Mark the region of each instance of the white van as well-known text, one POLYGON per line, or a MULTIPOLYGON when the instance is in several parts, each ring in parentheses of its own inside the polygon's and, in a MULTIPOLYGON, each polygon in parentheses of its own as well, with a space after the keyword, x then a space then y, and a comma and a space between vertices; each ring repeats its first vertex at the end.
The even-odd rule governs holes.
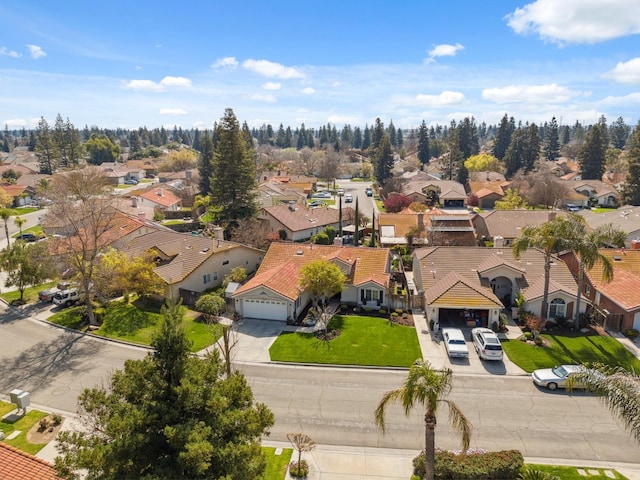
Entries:
POLYGON ((475 349, 481 360, 503 360, 503 350, 499 339, 495 333, 489 328, 480 327, 472 329, 472 339, 475 349))

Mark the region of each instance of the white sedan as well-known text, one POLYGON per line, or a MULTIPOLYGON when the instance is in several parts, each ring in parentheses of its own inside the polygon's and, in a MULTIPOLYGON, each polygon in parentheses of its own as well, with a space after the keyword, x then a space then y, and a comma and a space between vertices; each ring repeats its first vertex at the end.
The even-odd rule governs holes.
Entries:
POLYGON ((454 358, 468 358, 469 353, 466 341, 462 330, 453 328, 445 328, 441 330, 446 350, 449 357, 454 358))
POLYGON ((555 390, 558 388, 566 388, 567 379, 570 374, 582 371, 583 367, 579 365, 559 365, 552 368, 535 370, 532 374, 532 380, 536 385, 547 388, 550 390, 555 390))

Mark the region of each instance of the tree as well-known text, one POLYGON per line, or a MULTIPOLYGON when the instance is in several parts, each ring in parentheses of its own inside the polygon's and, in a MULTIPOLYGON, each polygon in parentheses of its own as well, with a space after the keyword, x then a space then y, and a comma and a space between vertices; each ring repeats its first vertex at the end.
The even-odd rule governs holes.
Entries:
POLYGON ((65 167, 74 166, 78 164, 83 152, 83 148, 78 131, 67 117, 66 123, 58 113, 54 127, 53 137, 60 155, 60 166, 65 167))
POLYGON ((181 148, 178 150, 174 150, 170 151, 165 161, 161 163, 158 167, 160 171, 167 171, 178 172, 192 169, 196 167, 198 154, 193 150, 186 148, 181 148))
POLYGON ((27 220, 20 217, 21 216, 17 216, 14 218, 14 222, 19 229, 19 234, 22 235, 22 227, 26 222, 27 220))
POLYGON ((315 442, 307 435, 303 433, 288 433, 287 438, 298 453, 298 460, 296 464, 296 474, 298 477, 301 476, 301 464, 302 460, 301 457, 303 452, 309 452, 315 448, 315 442))
POLYGON ((544 145, 544 153, 546 160, 553 161, 560 156, 560 150, 559 131, 557 121, 554 115, 552 119, 545 132, 544 145))
POLYGON ((496 172, 500 171, 500 163, 498 159, 492 155, 487 153, 482 153, 471 156, 465 160, 464 165, 467 169, 469 171, 479 172, 492 171, 496 172))
POLYGON ((622 117, 618 117, 612 125, 610 129, 610 137, 611 143, 614 148, 621 150, 625 147, 631 129, 626 124, 622 117))
POLYGON ((261 249, 267 249, 271 242, 278 239, 274 238, 273 234, 268 223, 256 218, 247 219, 239 220, 236 227, 231 230, 230 238, 235 242, 253 246, 253 247, 261 249))
POLYGON ((427 165, 430 159, 429 140, 428 132, 426 124, 424 120, 423 120, 419 128, 418 135, 418 139, 417 156, 419 160, 423 165, 427 165))
POLYGON ((394 157, 389 138, 385 132, 383 131, 382 137, 380 141, 379 146, 376 150, 374 155, 375 159, 376 171, 375 173, 376 179, 380 184, 384 184, 387 179, 392 176, 391 171, 394 165, 394 157))
POLYGON ((43 282, 44 280, 53 276, 53 269, 50 255, 48 253, 46 244, 42 242, 33 243, 29 243, 22 241, 15 241, 12 246, 7 246, 0 254, 0 266, 6 274, 5 286, 10 287, 16 287, 20 294, 19 301, 23 301, 24 292, 27 287, 31 285, 37 285, 43 282))
POLYGON ((573 230, 571 222, 563 217, 556 216, 553 220, 542 224, 538 226, 526 226, 521 230, 521 235, 514 240, 512 246, 512 250, 515 258, 519 259, 522 253, 530 248, 537 248, 541 250, 544 255, 544 287, 542 304, 540 317, 545 321, 548 317, 548 295, 550 278, 551 258, 552 254, 557 253, 571 246, 573 230))
POLYGON ((101 301, 107 302, 111 299, 126 292, 125 282, 123 275, 124 266, 127 262, 127 258, 126 254, 109 246, 99 257, 92 278, 94 292, 100 297, 101 301))
POLYGON ((7 246, 10 246, 10 237, 8 227, 8 220, 11 216, 12 212, 9 208, 3 205, 0 205, 0 219, 1 217, 4 223, 5 234, 7 239, 7 246))
POLYGON ((97 134, 93 133, 91 137, 85 144, 85 148, 88 154, 87 162, 94 165, 100 165, 105 162, 116 162, 120 154, 120 147, 112 142, 108 136, 104 134, 97 134))
POLYGON ((413 202, 412 198, 404 195, 396 194, 390 194, 383 202, 386 212, 391 213, 396 213, 401 211, 409 206, 413 202))
POLYGON ((524 209, 528 208, 527 203, 521 195, 515 190, 508 188, 505 193, 504 197, 500 200, 495 202, 494 207, 497 210, 509 210, 524 209))
POLYGON ((246 269, 242 266, 235 266, 228 275, 226 275, 223 281, 223 285, 227 285, 231 282, 241 283, 245 281, 247 277, 246 269))
POLYGON ((256 201, 256 183, 255 163, 252 151, 248 151, 246 142, 232 109, 226 109, 217 129, 217 142, 214 156, 210 195, 213 204, 220 207, 219 220, 229 226, 236 226, 239 219, 252 218, 257 214, 258 208, 256 201))
POLYGON ((144 300, 154 295, 163 295, 166 284, 155 271, 156 266, 153 253, 149 251, 140 256, 133 258, 129 258, 122 266, 121 275, 125 292, 131 292, 136 294, 144 300))
POLYGON ((203 313, 208 323, 212 323, 217 322, 220 315, 226 311, 226 302, 220 295, 212 294, 205 294, 198 299, 195 306, 197 311, 203 313))
POLYGON ((567 382, 567 388, 571 389, 577 386, 586 387, 587 390, 598 394, 603 402, 608 406, 612 413, 622 421, 634 440, 640 443, 640 376, 637 372, 625 370, 625 368, 594 363, 584 365, 584 369, 570 375, 567 382))
MULTIPOLYGON (((320 303, 325 304, 329 298, 343 290, 346 279, 344 274, 337 265, 327 260, 321 259, 314 260, 301 267, 300 274, 299 286, 304 290, 308 291, 311 296, 313 308, 318 312, 320 303)), ((329 319, 323 315, 319 315, 322 329, 326 330, 329 319)))
POLYGON ((596 124, 591 127, 587 133, 585 141, 578 155, 578 162, 580 166, 583 180, 593 179, 597 180, 601 180, 604 172, 606 150, 608 146, 608 142, 605 136, 604 127, 600 124, 596 124))
POLYGON ((92 277, 101 254, 106 247, 110 237, 105 234, 113 227, 116 216, 114 205, 117 199, 111 195, 112 186, 101 169, 92 166, 63 173, 53 177, 49 193, 52 202, 48 214, 57 218, 67 235, 53 239, 53 251, 71 268, 76 271, 84 294, 88 317, 91 324, 95 324, 95 316, 91 300, 93 287, 92 277))
POLYGON ((68 431, 60 434, 56 469, 64 478, 77 478, 80 471, 85 470, 88 478, 101 479, 134 478, 163 479, 184 478, 230 478, 244 480, 259 478, 264 471, 265 462, 260 449, 260 439, 274 423, 274 416, 264 404, 254 403, 253 395, 244 376, 239 371, 223 379, 224 368, 217 350, 203 358, 190 355, 190 343, 182 327, 183 311, 179 305, 173 304, 163 308, 162 328, 152 341, 154 351, 141 360, 127 360, 123 369, 112 374, 108 385, 84 390, 79 398, 79 409, 86 428, 81 431, 68 431))
POLYGON ((640 205, 640 122, 639 122, 629 140, 627 147, 628 171, 625 184, 623 190, 623 195, 624 201, 628 204, 637 206, 640 205))
POLYGON ((515 125, 515 121, 513 117, 509 119, 506 112, 501 121, 496 134, 493 151, 493 155, 500 160, 502 161, 511 143, 513 134, 516 129, 515 125))
POLYGON ((51 175, 57 169, 60 156, 60 153, 48 123, 42 116, 38 123, 35 136, 36 138, 35 153, 39 163, 40 173, 51 175))
POLYGON ((375 411, 375 421, 384 433, 386 429, 385 418, 386 410, 389 403, 400 402, 407 416, 417 403, 425 409, 424 421, 425 427, 425 480, 433 480, 435 476, 435 431, 437 420, 437 413, 439 404, 444 403, 448 406, 450 424, 461 434, 462 446, 464 452, 469 448, 472 430, 472 425, 455 403, 444 398, 450 393, 452 386, 453 373, 450 369, 438 370, 434 369, 429 362, 418 359, 410 368, 408 375, 402 387, 385 393, 379 403, 375 411))

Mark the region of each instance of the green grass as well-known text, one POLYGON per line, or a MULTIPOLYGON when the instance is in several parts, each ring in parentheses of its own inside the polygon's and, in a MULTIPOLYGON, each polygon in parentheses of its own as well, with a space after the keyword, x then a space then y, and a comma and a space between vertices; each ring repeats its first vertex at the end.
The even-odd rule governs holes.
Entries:
POLYGON ((625 348, 619 341, 612 337, 593 335, 557 335, 545 334, 541 336, 550 341, 550 346, 538 347, 516 340, 502 340, 502 346, 509 359, 525 371, 530 372, 539 368, 547 368, 561 364, 596 362, 612 365, 618 365, 626 369, 640 371, 640 361, 625 348))
MULTIPOLYGON (((533 464, 526 464, 525 467, 542 471, 554 475, 563 480, 593 480, 606 479, 610 480, 611 478, 604 473, 605 469, 584 467, 562 466, 543 465, 533 464), (590 474, 586 477, 578 473, 578 469, 590 472, 599 471, 599 475, 592 475, 590 474)), ((608 470, 613 472, 615 477, 614 478, 618 480, 626 480, 627 478, 614 470, 606 469, 608 470)))
POLYGON ((12 216, 16 216, 23 215, 37 211, 41 208, 38 207, 20 207, 16 208, 8 209, 12 212, 11 213, 12 216))
MULTIPOLYGON (((6 437, 15 431, 20 431, 19 435, 13 439, 9 440, 6 438, 2 441, 20 450, 31 454, 35 454, 47 444, 33 444, 28 442, 26 438, 28 431, 41 419, 48 415, 42 411, 28 409, 27 414, 23 416, 15 422, 10 422, 6 419, 0 420, 0 427, 3 431, 6 437)), ((16 408, 15 405, 7 402, 0 401, 0 414, 3 415, 10 412, 16 408)))
POLYGON ((590 210, 594 213, 606 213, 617 209, 613 208, 597 207, 599 208, 593 208, 590 210))
MULTIPOLYGON (((24 292, 24 299, 26 303, 33 303, 38 301, 38 291, 45 290, 54 287, 57 283, 56 281, 52 281, 36 286, 32 287, 28 287, 24 292)), ((18 300, 20 296, 19 291, 16 290, 3 293, 0 296, 3 299, 8 303, 10 303, 15 300, 18 300)))
MULTIPOLYGON (((111 302, 108 306, 103 308, 103 322, 100 328, 91 332, 96 335, 108 338, 144 345, 150 345, 154 335, 161 325, 162 317, 160 307, 148 305, 138 301, 128 302, 120 300, 111 302)), ((221 336, 214 328, 194 318, 194 314, 185 314, 183 325, 188 337, 192 343, 191 351, 199 351, 214 343, 221 336)), ((79 329, 82 322, 82 316, 83 307, 73 307, 58 311, 48 319, 53 323, 75 329, 79 329)))
MULTIPOLYGON (((46 236, 41 225, 34 225, 34 226, 24 229, 22 229, 22 233, 33 233, 36 237, 40 237, 44 238, 46 236)), ((12 238, 16 238, 17 236, 21 234, 20 230, 12 235, 12 238)))
POLYGON ((262 452, 266 458, 267 464, 265 472, 262 478, 264 480, 283 480, 286 476, 287 469, 290 462, 293 451, 293 449, 285 448, 279 456, 275 454, 276 449, 272 447, 262 447, 262 452))
POLYGON ((338 329, 342 332, 338 337, 328 342, 318 340, 313 333, 283 332, 276 340, 270 349, 271 361, 348 365, 408 367, 421 355, 415 328, 394 324, 382 318, 359 316, 336 316, 330 321, 329 329, 338 329))

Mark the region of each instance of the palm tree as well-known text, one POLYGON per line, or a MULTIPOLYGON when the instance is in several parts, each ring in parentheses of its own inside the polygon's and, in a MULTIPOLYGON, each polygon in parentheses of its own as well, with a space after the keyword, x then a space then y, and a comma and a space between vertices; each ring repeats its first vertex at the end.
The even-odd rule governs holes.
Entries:
POLYGON ((14 223, 18 226, 19 230, 19 234, 22 235, 22 226, 26 223, 26 219, 21 218, 20 216, 16 216, 14 220, 14 223))
POLYGON ((4 222, 4 227, 7 240, 7 245, 9 248, 10 244, 10 237, 8 227, 8 219, 10 218, 11 214, 11 210, 4 206, 0 206, 0 217, 4 222))
POLYGON ((451 392, 453 373, 451 369, 438 370, 434 369, 429 362, 418 359, 410 368, 407 378, 403 386, 397 389, 386 392, 383 396, 375 411, 375 422, 385 433, 385 415, 387 404, 400 401, 405 411, 405 415, 409 414, 415 404, 421 404, 425 409, 425 480, 433 480, 435 473, 435 433, 437 408, 440 402, 446 403, 449 409, 449 419, 453 427, 461 433, 462 446, 465 451, 469 448, 472 429, 472 425, 455 403, 443 398, 451 392))
POLYGON ((555 217, 553 220, 538 226, 528 226, 524 227, 520 236, 513 241, 512 250, 515 258, 519 259, 522 253, 530 248, 538 248, 544 253, 544 288, 541 312, 541 318, 546 321, 548 314, 548 294, 550 277, 551 259, 551 255, 559 252, 568 248, 573 237, 573 224, 563 217, 555 217))
POLYGON ((573 223, 575 228, 570 247, 579 261, 578 284, 574 324, 578 329, 581 297, 585 269, 590 271, 596 263, 600 263, 602 267, 602 281, 606 283, 613 279, 614 272, 612 260, 600 252, 600 247, 611 246, 619 247, 624 246, 626 238, 625 232, 615 227, 611 224, 601 226, 591 231, 587 231, 585 219, 578 215, 571 215, 569 220, 573 223))
POLYGON ((568 390, 579 385, 584 387, 589 391, 599 394, 604 403, 608 406, 614 415, 620 418, 633 438, 640 443, 640 375, 633 371, 629 371, 619 366, 611 366, 596 363, 583 365, 585 368, 576 373, 571 374, 568 378, 567 385, 568 390))

